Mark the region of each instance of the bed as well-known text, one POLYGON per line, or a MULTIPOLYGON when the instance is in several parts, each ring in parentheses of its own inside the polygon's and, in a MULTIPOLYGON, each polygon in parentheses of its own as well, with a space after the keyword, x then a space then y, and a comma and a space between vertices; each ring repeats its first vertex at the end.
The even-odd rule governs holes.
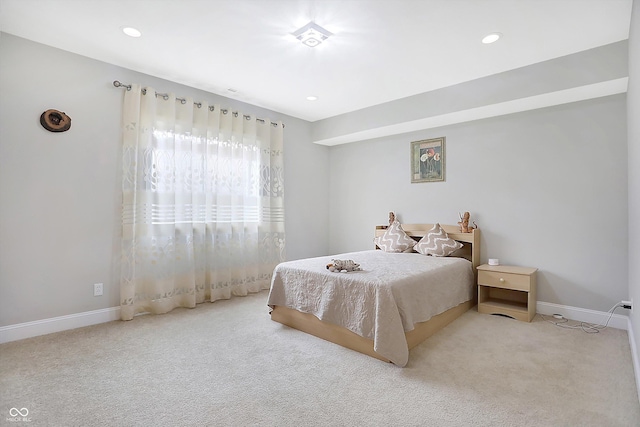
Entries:
MULTIPOLYGON (((395 365, 404 366, 408 363, 409 350, 422 342, 475 305, 475 279, 480 258, 479 249, 480 232, 477 228, 468 233, 461 233, 458 225, 440 225, 449 237, 465 246, 448 257, 428 256, 413 252, 387 252, 378 249, 355 252, 284 262, 275 267, 268 300, 272 320, 395 365), (329 271, 325 266, 335 259, 351 259, 360 264, 362 270, 343 273, 329 271)), ((416 243, 434 229, 434 224, 398 224, 416 243)), ((376 226, 375 235, 379 240, 393 226, 376 226)))

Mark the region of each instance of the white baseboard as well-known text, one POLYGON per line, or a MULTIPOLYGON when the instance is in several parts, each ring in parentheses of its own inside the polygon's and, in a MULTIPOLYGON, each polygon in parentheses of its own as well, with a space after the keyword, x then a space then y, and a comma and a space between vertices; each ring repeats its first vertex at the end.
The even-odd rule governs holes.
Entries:
MULTIPOLYGON (((562 305, 538 301, 536 304, 536 312, 545 315, 562 314, 565 318, 577 321, 595 324, 606 324, 610 314, 607 312, 603 312, 580 308, 562 305)), ((628 330, 629 325, 629 318, 627 315, 614 313, 609 320, 608 327, 625 330, 628 330)), ((619 312, 626 311, 623 309, 618 309, 619 312)))
POLYGON ((632 326, 631 319, 629 319, 628 332, 629 336, 629 340, 632 356, 633 365, 634 369, 636 383, 639 401, 640 399, 640 363, 637 344, 635 340, 634 330, 632 326))
POLYGON ((62 316, 34 321, 18 324, 0 327, 0 344, 4 343, 56 332, 107 322, 120 319, 120 307, 109 308, 62 316))

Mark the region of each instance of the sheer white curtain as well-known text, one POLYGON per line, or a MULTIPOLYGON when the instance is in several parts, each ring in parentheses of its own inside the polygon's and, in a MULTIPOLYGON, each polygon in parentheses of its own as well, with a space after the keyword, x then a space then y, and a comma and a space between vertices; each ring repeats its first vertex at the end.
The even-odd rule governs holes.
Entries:
POLYGON ((269 288, 273 268, 284 259, 283 148, 283 125, 222 109, 219 105, 209 106, 206 102, 194 103, 192 99, 177 100, 174 94, 156 94, 153 88, 142 88, 135 84, 125 92, 123 114, 123 180, 121 287, 121 319, 128 320, 140 312, 165 313, 176 307, 194 307, 197 303, 229 298, 234 295, 243 295, 269 288))

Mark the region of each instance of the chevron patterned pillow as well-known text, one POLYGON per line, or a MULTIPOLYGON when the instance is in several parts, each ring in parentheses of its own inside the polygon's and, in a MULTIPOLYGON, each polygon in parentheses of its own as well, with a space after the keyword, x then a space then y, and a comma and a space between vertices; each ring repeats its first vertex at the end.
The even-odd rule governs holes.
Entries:
POLYGON ((464 246, 459 242, 450 238, 446 232, 441 227, 438 222, 415 246, 414 249, 418 252, 424 255, 430 255, 440 257, 446 257, 458 249, 462 248, 464 246))
POLYGON ((416 241, 406 234, 406 232, 402 229, 401 225, 398 221, 394 221, 386 230, 383 235, 375 238, 374 241, 377 246, 382 250, 386 252, 403 252, 413 247, 416 243, 416 241))

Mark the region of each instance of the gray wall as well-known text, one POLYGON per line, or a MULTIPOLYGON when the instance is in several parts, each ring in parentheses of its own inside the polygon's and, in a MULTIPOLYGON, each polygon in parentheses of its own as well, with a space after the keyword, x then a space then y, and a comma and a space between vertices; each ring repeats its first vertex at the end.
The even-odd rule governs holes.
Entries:
POLYGON ((312 141, 328 145, 382 137, 456 123, 473 119, 497 116, 495 111, 500 110, 501 114, 522 111, 518 106, 537 102, 536 109, 564 102, 574 102, 588 98, 576 95, 584 91, 601 96, 625 93, 628 73, 628 40, 617 42, 519 68, 461 83, 317 121, 312 124, 311 131, 312 141), (578 87, 582 90, 571 92, 578 87), (456 119, 457 114, 464 119, 456 119), (536 102, 531 99, 539 97, 536 102))
POLYGON ((336 146, 330 151, 330 206, 331 252, 341 252, 371 248, 374 225, 386 223, 388 211, 395 210, 403 223, 436 222, 456 224, 459 212, 470 211, 482 231, 482 259, 499 258, 503 264, 539 267, 539 301, 603 311, 628 296, 627 217, 627 171, 626 96, 622 94, 418 132, 336 146), (446 182, 411 184, 410 179, 410 141, 446 136, 446 182))
POLYGON ((632 12, 629 46, 629 81, 627 105, 628 129, 628 155, 629 173, 628 177, 629 201, 629 295, 633 300, 635 307, 630 315, 632 328, 634 335, 636 362, 636 379, 640 396, 640 364, 638 360, 640 348, 640 275, 640 252, 640 226, 638 222, 640 218, 640 95, 640 0, 634 0, 632 12))
POLYGON ((118 260, 121 195, 118 170, 120 137, 120 118, 123 90, 112 87, 113 80, 152 86, 158 90, 216 103, 251 114, 285 122, 285 193, 287 256, 292 259, 324 254, 328 252, 328 190, 326 184, 329 148, 311 143, 308 122, 208 93, 25 40, 0 32, 0 219, 0 326, 9 325, 111 307, 119 305, 118 260), (72 127, 68 132, 56 134, 45 131, 39 124, 40 113, 51 108, 66 112, 72 119, 72 127), (93 297, 92 284, 104 282, 104 297, 93 297))

